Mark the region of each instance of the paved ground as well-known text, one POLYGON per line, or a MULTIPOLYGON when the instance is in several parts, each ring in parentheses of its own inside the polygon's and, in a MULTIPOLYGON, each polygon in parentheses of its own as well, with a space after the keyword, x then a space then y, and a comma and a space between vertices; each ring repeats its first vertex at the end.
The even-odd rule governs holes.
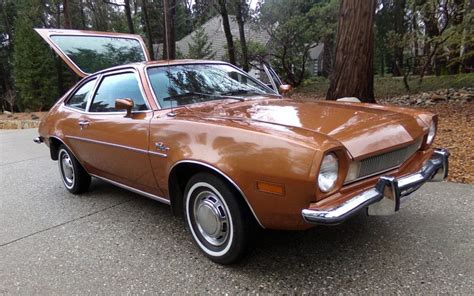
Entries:
POLYGON ((60 180, 56 162, 50 160, 46 146, 34 144, 31 140, 35 135, 35 130, 17 131, 0 131, 0 294, 147 294, 160 292, 165 294, 242 293, 401 294, 474 294, 474 186, 449 183, 429 184, 415 194, 399 214, 391 217, 368 217, 360 215, 342 225, 331 227, 322 227, 302 232, 263 232, 253 250, 243 262, 231 267, 223 267, 210 262, 194 247, 182 221, 172 216, 167 206, 95 180, 89 193, 81 196, 73 196, 64 189, 60 180))

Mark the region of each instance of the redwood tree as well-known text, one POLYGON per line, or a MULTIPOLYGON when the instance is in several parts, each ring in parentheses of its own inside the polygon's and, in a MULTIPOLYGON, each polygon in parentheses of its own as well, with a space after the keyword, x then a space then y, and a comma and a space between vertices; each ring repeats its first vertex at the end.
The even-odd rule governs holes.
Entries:
POLYGON ((338 34, 336 48, 336 54, 334 68, 330 81, 330 86, 327 95, 327 99, 331 100, 335 100, 342 97, 356 97, 365 102, 375 102, 373 88, 373 28, 376 0, 341 0, 338 29, 338 34))

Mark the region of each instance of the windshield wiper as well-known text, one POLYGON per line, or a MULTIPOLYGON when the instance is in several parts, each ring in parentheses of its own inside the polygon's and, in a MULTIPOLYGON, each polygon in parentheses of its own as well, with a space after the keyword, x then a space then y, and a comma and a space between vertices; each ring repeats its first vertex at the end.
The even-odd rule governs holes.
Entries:
POLYGON ((232 95, 218 94, 212 94, 196 92, 186 92, 188 93, 179 94, 167 97, 162 100, 164 101, 168 101, 175 100, 192 96, 201 96, 214 98, 221 99, 233 99, 241 101, 245 101, 245 99, 241 97, 231 96, 232 95))
POLYGON ((233 90, 221 93, 221 95, 235 95, 248 94, 252 94, 261 95, 264 93, 257 92, 259 91, 244 89, 235 89, 237 90, 233 90))

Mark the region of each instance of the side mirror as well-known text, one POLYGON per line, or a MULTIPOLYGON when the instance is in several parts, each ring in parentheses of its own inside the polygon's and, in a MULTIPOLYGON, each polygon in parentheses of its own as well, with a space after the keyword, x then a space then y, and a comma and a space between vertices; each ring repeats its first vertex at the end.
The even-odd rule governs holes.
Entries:
POLYGON ((115 102, 115 109, 118 110, 126 110, 126 114, 125 117, 131 117, 132 111, 133 106, 134 108, 134 103, 132 99, 126 98, 122 98, 124 99, 116 99, 115 102))
POLYGON ((280 94, 284 95, 290 92, 293 88, 291 85, 285 84, 283 84, 279 86, 279 90, 280 94))

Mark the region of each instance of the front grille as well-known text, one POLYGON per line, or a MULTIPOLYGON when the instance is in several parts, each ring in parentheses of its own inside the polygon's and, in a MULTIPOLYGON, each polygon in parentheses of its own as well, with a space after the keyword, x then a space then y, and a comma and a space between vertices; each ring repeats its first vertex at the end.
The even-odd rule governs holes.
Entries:
POLYGON ((407 160, 420 148, 421 144, 421 139, 407 146, 381 154, 377 155, 361 160, 360 165, 359 173, 357 179, 363 178, 395 168, 399 166, 407 160))

